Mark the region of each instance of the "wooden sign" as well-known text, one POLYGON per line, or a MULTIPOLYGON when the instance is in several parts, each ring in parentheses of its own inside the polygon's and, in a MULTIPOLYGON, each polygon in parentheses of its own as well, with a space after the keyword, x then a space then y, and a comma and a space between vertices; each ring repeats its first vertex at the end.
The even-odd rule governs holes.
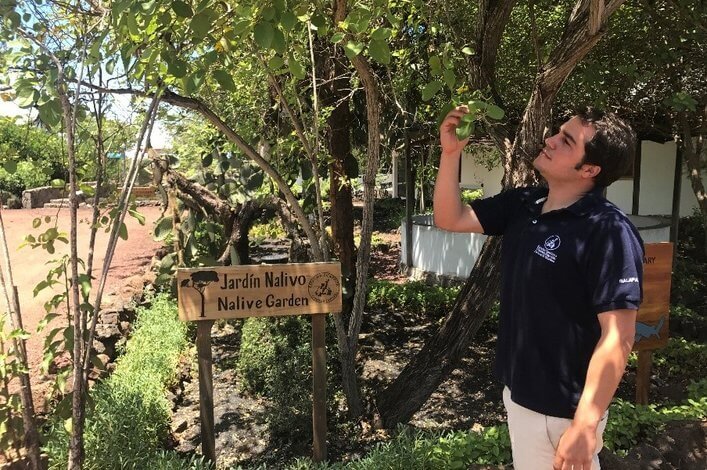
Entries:
POLYGON ((634 346, 634 350, 650 350, 664 347, 667 343, 669 327, 671 276, 673 260, 673 243, 652 243, 645 245, 643 284, 643 300, 637 314, 636 332, 634 346))
POLYGON ((179 318, 184 321, 207 320, 261 316, 274 316, 294 314, 310 314, 337 313, 341 311, 342 300, 341 281, 341 270, 339 262, 272 265, 251 265, 224 267, 194 268, 180 268, 177 273, 179 308, 179 318))

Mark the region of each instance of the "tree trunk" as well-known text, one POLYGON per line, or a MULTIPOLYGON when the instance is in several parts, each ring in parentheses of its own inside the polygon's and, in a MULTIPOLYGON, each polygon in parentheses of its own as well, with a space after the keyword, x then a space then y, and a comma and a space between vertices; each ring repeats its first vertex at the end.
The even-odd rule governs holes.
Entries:
POLYGON ((689 177, 693 191, 697 200, 705 235, 704 243, 705 241, 704 251, 707 256, 707 193, 704 186, 701 169, 703 165, 701 159, 704 149, 704 138, 707 133, 707 106, 705 106, 701 119, 702 121, 697 138, 697 146, 693 142, 692 130, 686 113, 681 113, 680 122, 682 129, 682 143, 684 150, 684 155, 689 177))
MULTIPOLYGON (((384 426, 389 427, 409 420, 457 365, 478 327, 485 317, 496 295, 500 281, 498 265, 500 258, 500 241, 491 239, 486 242, 472 271, 442 327, 412 359, 398 377, 381 394, 378 400, 378 407, 384 426)), ((548 123, 552 104, 559 89, 576 65, 591 49, 605 32, 600 30, 595 36, 588 33, 589 5, 578 0, 560 42, 539 74, 521 123, 510 151, 505 153, 503 187, 508 188, 536 183, 537 179, 531 163, 542 144, 544 131, 548 123)), ((622 4, 622 0, 616 0, 609 3, 604 11, 603 25, 611 13, 622 4)), ((485 76, 494 76, 486 71, 485 76)))
POLYGON ((500 281, 499 269, 484 269, 496 266, 500 257, 500 238, 492 237, 487 240, 470 276, 455 302, 453 309, 436 335, 430 339, 390 386, 383 391, 378 400, 378 407, 385 426, 390 427, 402 422, 407 422, 418 409, 426 402, 430 395, 439 385, 457 366, 458 362, 466 352, 471 340, 486 316, 496 298, 492 293, 497 292, 500 281))

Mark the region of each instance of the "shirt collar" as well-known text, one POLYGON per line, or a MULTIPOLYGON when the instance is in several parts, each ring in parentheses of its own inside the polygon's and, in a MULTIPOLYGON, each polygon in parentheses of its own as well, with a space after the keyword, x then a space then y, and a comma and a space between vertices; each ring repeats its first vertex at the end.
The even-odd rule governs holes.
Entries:
MULTIPOLYGON (((595 186, 577 201, 565 209, 576 215, 582 216, 604 200, 603 195, 604 187, 600 186, 595 186)), ((545 187, 538 187, 527 193, 523 199, 530 210, 538 214, 541 212, 543 204, 547 198, 549 190, 545 187)))
POLYGON ((571 205, 567 207, 567 210, 577 215, 584 215, 591 210, 591 209, 604 200, 603 193, 606 187, 596 186, 588 192, 580 199, 571 205))

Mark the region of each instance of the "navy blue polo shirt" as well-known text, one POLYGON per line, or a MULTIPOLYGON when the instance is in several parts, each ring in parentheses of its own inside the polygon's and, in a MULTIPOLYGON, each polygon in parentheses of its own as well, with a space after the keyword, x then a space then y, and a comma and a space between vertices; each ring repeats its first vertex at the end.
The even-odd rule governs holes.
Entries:
POLYGON ((501 306, 495 371, 500 380, 511 390, 511 398, 515 403, 542 414, 572 419, 584 386, 589 362, 601 334, 597 314, 617 309, 638 309, 642 296, 643 243, 637 230, 624 214, 601 195, 602 188, 596 188, 569 207, 540 214, 548 192, 547 188, 516 188, 487 199, 473 201, 471 205, 487 235, 503 235, 501 268, 502 272, 500 299, 501 306))

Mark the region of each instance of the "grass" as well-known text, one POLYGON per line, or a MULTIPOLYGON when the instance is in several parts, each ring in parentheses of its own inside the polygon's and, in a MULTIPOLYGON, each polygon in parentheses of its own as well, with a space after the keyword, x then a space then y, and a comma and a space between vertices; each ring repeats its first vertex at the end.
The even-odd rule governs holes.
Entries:
MULTIPOLYGON (((178 320, 175 303, 165 295, 159 295, 153 299, 151 307, 138 309, 134 335, 127 344, 124 355, 118 359, 115 373, 91 390, 84 434, 86 458, 84 468, 97 470, 158 468, 181 469, 210 468, 198 459, 182 460, 175 455, 161 450, 169 431, 171 403, 166 398, 166 389, 176 378, 176 368, 180 356, 187 345, 186 324, 178 320)), ((68 456, 68 434, 61 420, 55 418, 45 450, 49 456, 50 469, 65 469, 68 456)))

